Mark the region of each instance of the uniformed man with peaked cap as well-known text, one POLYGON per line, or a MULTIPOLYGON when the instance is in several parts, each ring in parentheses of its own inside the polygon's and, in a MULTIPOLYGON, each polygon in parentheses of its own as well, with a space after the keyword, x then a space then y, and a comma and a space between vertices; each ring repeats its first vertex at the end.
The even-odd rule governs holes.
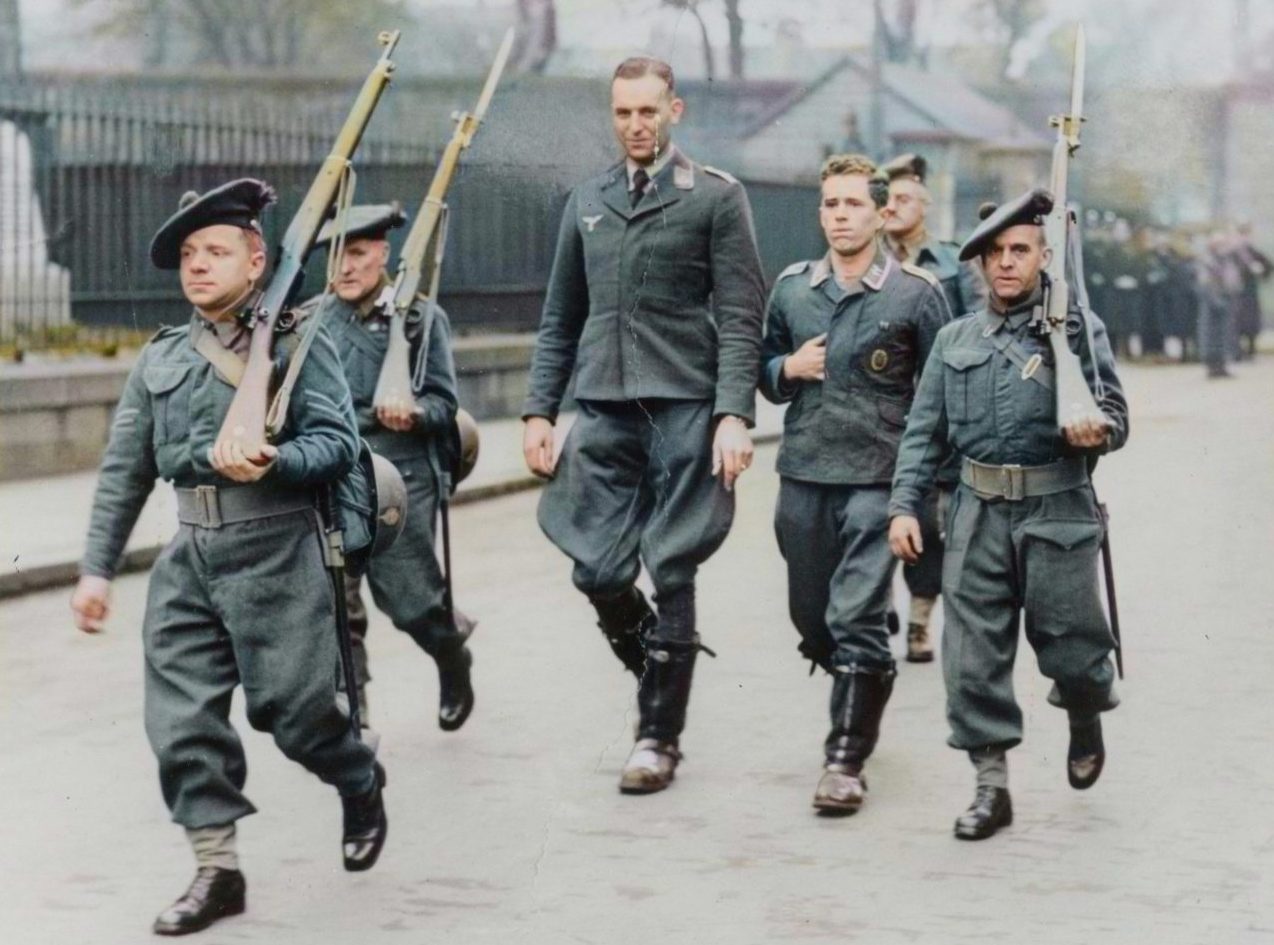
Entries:
MULTIPOLYGON (((415 402, 375 407, 373 400, 388 346, 389 300, 380 297, 391 284, 386 271, 390 253, 387 233, 408 220, 398 203, 350 207, 345 218, 343 252, 334 267, 334 280, 329 292, 304 307, 321 317, 336 343, 350 387, 360 431, 375 452, 391 461, 403 475, 408 492, 407 513, 400 537, 389 549, 370 558, 366 572, 374 603, 436 663, 440 683, 438 722, 443 731, 462 727, 475 704, 470 672, 472 656, 466 642, 475 625, 464 613, 448 611, 444 579, 435 549, 435 523, 443 490, 450 487, 446 458, 457 413, 457 388, 449 322, 442 308, 421 298, 409 311, 405 323, 415 402)), ((366 684, 370 679, 365 641, 369 617, 360 593, 361 575, 347 572, 347 592, 360 704, 366 707, 366 684)), ((320 232, 319 243, 332 245, 337 232, 335 219, 320 232)))
POLYGON ((1097 316, 1074 307, 1064 327, 1104 418, 1075 421, 1058 434, 1051 348, 1040 326, 1049 254, 1043 223, 1054 202, 1047 191, 1034 189, 1000 208, 984 207, 987 215, 962 248, 961 259, 980 260, 990 291, 988 308, 946 326, 938 335, 915 400, 899 454, 890 503, 890 544, 901 559, 914 562, 923 548, 919 520, 925 496, 948 449, 962 456, 961 479, 947 517, 943 588, 945 620, 942 650, 951 746, 968 752, 978 773, 975 801, 954 825, 961 839, 984 839, 1012 821, 1006 752, 1022 740, 1022 713, 1013 696, 1012 677, 1020 613, 1041 671, 1055 683, 1049 701, 1067 710, 1071 729, 1066 772, 1073 788, 1088 788, 1099 778, 1105 758, 1100 713, 1117 705, 1110 656, 1114 641, 1101 604, 1097 582, 1098 554, 1104 526, 1089 475, 1097 457, 1124 444, 1128 434, 1128 412, 1103 324, 1097 316))
MULTIPOLYGON (((926 269, 938 279, 954 318, 959 318, 985 307, 987 293, 984 281, 975 262, 959 260, 959 243, 936 239, 926 225, 932 198, 926 183, 928 166, 923 156, 904 153, 880 167, 889 182, 889 201, 885 210, 884 241, 897 259, 926 269)), ((904 565, 903 576, 911 596, 907 621, 907 661, 920 663, 933 661, 933 650, 930 635, 930 618, 941 589, 942 549, 941 523, 959 475, 958 461, 954 458, 940 466, 936 487, 927 498, 921 519, 925 550, 916 565, 904 565)))
POLYGON ((827 814, 853 813, 864 801, 863 767, 875 746, 896 671, 885 622, 894 563, 887 543, 889 484, 915 381, 939 329, 949 320, 948 308, 937 279, 923 268, 895 260, 878 239, 888 192, 873 163, 863 155, 834 155, 822 167, 819 217, 829 248, 823 259, 795 264, 781 274, 770 299, 762 351, 761 391, 771 402, 788 404, 777 465, 781 480, 775 527, 779 545, 787 564, 790 614, 801 636, 800 651, 833 676, 830 704, 831 728, 825 743, 825 763, 812 803, 827 814))
MULTIPOLYGON (((369 541, 368 490, 358 465, 359 443, 349 393, 335 349, 326 332, 319 332, 299 374, 282 433, 256 460, 215 442, 247 355, 250 329, 237 317, 259 286, 267 264, 259 221, 274 192, 260 181, 244 179, 186 198, 153 239, 150 258, 160 269, 180 269, 182 290, 195 309, 186 325, 162 329, 141 352, 119 401, 99 476, 81 574, 71 604, 79 630, 101 632, 109 610, 109 587, 129 535, 157 477, 176 486, 180 527, 152 569, 144 625, 146 730, 159 762, 160 785, 174 820, 185 828, 197 861, 197 875, 185 894, 155 920, 156 934, 185 935, 245 909, 245 886, 235 847, 235 822, 255 810, 243 793, 247 770, 242 745, 228 718, 233 690, 242 683, 250 724, 271 734, 282 752, 338 789, 344 805, 344 866, 351 871, 373 866, 385 838, 384 773, 370 749, 353 734, 337 703, 332 668, 338 659, 331 583, 324 568, 313 497, 315 488, 340 480, 350 514, 343 523, 351 549, 369 541)), ((281 331, 274 344, 277 370, 283 371, 295 346, 294 335, 281 331)))
POLYGON ((671 143, 670 133, 685 109, 668 64, 640 56, 621 63, 612 79, 612 123, 625 159, 573 190, 565 208, 531 370, 530 392, 524 407, 524 450, 529 469, 552 480, 543 492, 538 519, 547 536, 574 561, 574 582, 589 598, 616 656, 639 680, 639 735, 620 782, 622 792, 647 793, 667 787, 675 772, 699 642, 694 595, 695 572, 724 541, 733 518, 733 481, 749 464, 763 304, 762 279, 748 201, 742 186, 729 174, 694 162, 671 143), (555 465, 553 425, 574 370, 578 415, 555 465), (657 617, 635 584, 643 562, 654 586, 657 617))

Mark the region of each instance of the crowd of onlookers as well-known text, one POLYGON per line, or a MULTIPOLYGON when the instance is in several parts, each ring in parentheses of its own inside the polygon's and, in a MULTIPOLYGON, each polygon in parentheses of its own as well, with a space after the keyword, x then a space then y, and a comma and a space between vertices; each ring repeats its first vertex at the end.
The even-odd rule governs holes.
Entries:
POLYGON ((1248 224, 1169 229, 1147 226, 1134 231, 1128 221, 1113 214, 1088 210, 1084 219, 1084 264, 1090 307, 1105 321, 1116 356, 1203 362, 1210 377, 1228 377, 1227 363, 1253 357, 1261 327, 1260 283, 1274 273, 1274 263, 1253 245, 1248 224))

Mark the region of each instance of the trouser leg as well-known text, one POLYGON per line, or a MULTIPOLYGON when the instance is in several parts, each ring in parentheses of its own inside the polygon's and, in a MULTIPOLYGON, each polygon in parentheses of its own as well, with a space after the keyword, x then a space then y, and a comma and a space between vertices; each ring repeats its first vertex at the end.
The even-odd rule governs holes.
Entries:
POLYGON ((844 487, 827 486, 782 478, 775 518, 775 531, 779 548, 787 565, 789 615, 801 638, 798 648, 802 656, 831 673, 835 654, 835 643, 827 624, 827 613, 832 579, 840 559, 840 539, 837 513, 844 503, 844 487))
POLYGON ((1102 606, 1098 582, 1100 543, 1104 528, 1091 487, 1036 499, 1037 507, 1019 526, 1019 568, 1023 578, 1026 638, 1035 650, 1040 671, 1055 683, 1048 701, 1063 707, 1081 723, 1119 704, 1113 690, 1114 670, 1110 657, 1115 643, 1102 606))
POLYGON ((831 581, 826 621, 836 646, 834 660, 836 666, 890 672, 894 670, 894 660, 890 649, 885 619, 895 560, 888 546, 888 486, 865 486, 848 488, 839 517, 840 557, 831 581))
POLYGON ((228 630, 243 683, 249 721, 258 729, 270 732, 283 753, 347 796, 371 793, 375 782, 372 751, 351 732, 347 719, 337 706, 332 668, 338 662, 333 593, 313 517, 307 513, 296 513, 220 528, 210 556, 211 597, 228 630))
POLYGON ((565 441, 556 474, 544 488, 538 508, 538 523, 548 538, 573 561, 572 579, 576 587, 591 599, 607 600, 626 595, 636 582, 640 568, 639 549, 642 529, 651 503, 642 486, 646 463, 643 428, 648 422, 633 405, 580 402, 575 423, 565 441))
POLYGON ((951 747, 968 751, 993 746, 1008 748, 1021 742, 1023 716, 1014 696, 1012 673, 1016 652, 1020 602, 1009 503, 981 501, 963 485, 955 492, 945 552, 943 589, 944 621, 942 656, 951 747))
POLYGON ((202 576, 204 569, 192 526, 183 526, 156 562, 151 573, 143 632, 145 659, 145 721, 147 735, 157 759, 162 794, 175 822, 192 829, 226 825, 256 810, 242 793, 246 778, 246 764, 242 744, 229 719, 232 693, 240 678, 231 641, 208 599, 202 576))

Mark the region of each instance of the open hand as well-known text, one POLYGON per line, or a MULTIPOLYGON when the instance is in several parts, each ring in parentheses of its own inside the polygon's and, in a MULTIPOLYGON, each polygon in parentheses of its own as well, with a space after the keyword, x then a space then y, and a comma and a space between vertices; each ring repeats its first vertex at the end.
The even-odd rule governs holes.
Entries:
POLYGON ((727 491, 732 491, 735 481, 752 463, 754 450, 751 438, 744 421, 734 416, 723 416, 719 421, 714 435, 712 475, 721 475, 723 485, 727 491))

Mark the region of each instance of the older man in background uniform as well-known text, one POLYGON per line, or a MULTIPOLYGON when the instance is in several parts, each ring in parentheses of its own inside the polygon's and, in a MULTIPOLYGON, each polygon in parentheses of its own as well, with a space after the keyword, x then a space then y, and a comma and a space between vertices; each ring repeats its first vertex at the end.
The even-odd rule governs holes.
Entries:
POLYGON ((1097 588, 1098 553, 1105 525, 1089 477, 1097 456, 1122 446, 1128 436, 1128 412, 1102 323, 1093 314, 1071 311, 1065 329, 1071 350, 1077 354, 1103 416, 1069 423, 1059 435, 1050 342, 1039 329, 1049 254, 1042 223, 1054 204, 1049 192, 1036 189, 989 214, 964 245, 960 259, 981 259, 990 291, 988 308, 941 330, 918 390, 899 455, 890 504, 890 544, 901 559, 914 562, 924 547, 919 523, 924 497, 949 449, 962 456, 961 481, 949 511, 943 581, 945 618, 943 661, 951 746, 968 752, 978 773, 975 801, 954 825, 957 838, 983 840, 1012 821, 1006 752, 1022 740, 1022 713, 1013 696, 1012 675, 1021 612, 1042 673, 1055 682, 1048 701, 1067 710, 1071 731, 1066 774, 1077 790, 1096 782, 1106 759, 1099 713, 1117 706, 1110 656, 1114 643, 1097 588))
POLYGON ((639 679, 637 740, 621 776, 620 791, 641 794, 665 789, 674 777, 700 639, 696 629, 695 578, 698 569, 724 541, 733 519, 735 478, 749 466, 764 294, 750 210, 743 186, 726 172, 695 163, 671 143, 670 134, 685 110, 668 64, 641 56, 622 62, 613 76, 611 113, 624 160, 573 190, 564 211, 523 413, 525 459, 533 473, 551 478, 539 505, 539 524, 549 538, 574 561, 573 581, 595 607, 601 628, 619 661, 639 679), (578 415, 556 463, 553 425, 574 370, 578 415), (654 587, 657 617, 635 584, 643 563, 654 587))
MULTIPOLYGON (((333 668, 338 658, 332 586, 324 566, 315 510, 315 490, 358 473, 359 442, 347 385, 332 340, 320 330, 298 375, 285 426, 276 444, 263 446, 259 457, 246 456, 234 442, 215 441, 247 357, 251 329, 238 319, 264 272, 266 259, 258 218, 275 196, 264 183, 246 178, 182 200, 181 208, 153 237, 150 258, 159 269, 180 269, 183 292, 195 309, 187 324, 163 329, 144 347, 125 385, 100 471, 85 555, 71 605, 80 631, 100 632, 109 610, 109 588, 125 544, 157 477, 175 483, 180 527, 152 568, 143 630, 146 731, 159 763, 160 785, 174 820, 185 828, 198 869, 188 891, 154 921, 157 935, 191 933, 245 909, 245 881, 238 867, 235 821, 256 811, 243 793, 247 773, 243 747, 229 719, 233 690, 242 683, 249 723, 271 734, 282 752, 339 790, 344 807, 344 865, 347 870, 368 870, 379 856, 387 826, 381 794, 385 773, 337 706, 333 668)), ((344 521, 348 549, 367 545, 369 522, 351 515, 344 521)), ((275 340, 276 365, 283 369, 295 348, 295 334, 278 333, 275 340)))
MULTIPOLYGON (((387 234, 408 219, 397 204, 356 206, 347 210, 342 251, 329 292, 313 303, 314 317, 322 318, 338 349, 351 391, 360 431, 373 450, 391 461, 402 474, 408 493, 407 514, 402 533, 391 547, 371 558, 365 571, 375 604, 436 663, 439 679, 438 725, 446 732, 462 727, 475 704, 470 672, 472 656, 466 642, 475 624, 462 613, 449 609, 444 579, 435 549, 435 524, 442 490, 449 487, 445 460, 459 405, 448 317, 440 307, 420 299, 407 313, 405 330, 409 343, 415 402, 375 406, 373 400, 387 350, 391 307, 380 295, 391 285, 386 269, 391 252, 387 234)), ((350 625, 360 705, 366 722, 366 684, 371 679, 365 641, 369 618, 360 593, 361 575, 347 573, 350 625)), ((318 242, 333 245, 337 234, 334 220, 321 231, 318 242)))
MULTIPOLYGON (((889 200, 885 212, 884 237, 886 244, 900 262, 909 262, 932 273, 939 282, 953 318, 959 318, 985 307, 987 293, 983 279, 975 264, 959 260, 959 244, 934 238, 926 225, 932 198, 926 184, 927 162, 919 155, 903 154, 881 167, 889 182, 889 200)), ((941 589, 943 548, 941 524, 959 476, 958 458, 953 456, 939 468, 936 487, 926 499, 921 520, 925 550, 916 564, 904 564, 903 573, 910 595, 907 629, 907 661, 920 664, 934 660, 930 633, 931 616, 941 589)))
POLYGON ((938 279, 922 267, 896 261, 877 241, 889 192, 869 158, 853 154, 831 156, 822 167, 819 218, 829 249, 823 259, 798 263, 782 272, 770 301, 762 350, 761 392, 774 403, 789 403, 777 465, 781 480, 775 526, 780 549, 787 563, 790 615, 801 636, 800 651, 832 675, 830 706, 831 728, 824 745, 825 761, 812 804, 823 814, 849 814, 862 806, 866 785, 862 770, 875 745, 896 672, 885 622, 894 563, 887 541, 889 485, 914 386, 937 332, 950 316, 938 279))

